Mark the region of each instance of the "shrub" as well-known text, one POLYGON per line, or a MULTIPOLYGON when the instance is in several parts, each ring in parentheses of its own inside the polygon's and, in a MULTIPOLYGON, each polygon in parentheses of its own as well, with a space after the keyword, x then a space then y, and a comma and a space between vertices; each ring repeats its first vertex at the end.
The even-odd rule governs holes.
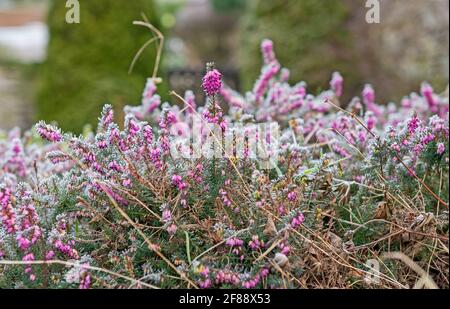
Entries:
POLYGON ((0 146, 0 206, 2 223, 0 231, 0 287, 66 287, 93 288, 166 287, 234 288, 375 287, 397 288, 417 283, 417 275, 405 264, 395 261, 412 255, 418 267, 430 267, 427 287, 448 287, 447 250, 435 250, 437 246, 448 246, 448 100, 434 93, 430 85, 423 83, 420 94, 412 93, 399 105, 381 106, 376 103, 376 95, 371 85, 366 85, 360 98, 354 99, 345 110, 339 107, 344 79, 338 72, 333 74, 329 89, 315 96, 310 94, 304 83, 288 84, 289 71, 281 68, 270 40, 262 42, 264 66, 253 90, 243 96, 222 85, 221 72, 210 63, 202 84, 208 103, 200 108, 190 90, 183 97, 173 94, 185 106, 162 104, 153 80, 149 79, 143 93, 141 106, 125 106, 126 115, 122 131, 115 120, 113 107, 105 104, 96 131, 79 137, 42 122, 36 125, 35 132, 51 144, 44 144, 29 132, 22 138, 14 131, 0 146), (367 280, 369 271, 364 265, 368 259, 395 259, 382 264, 378 280, 367 280), (223 113, 221 100, 229 104, 229 113, 223 113), (254 123, 271 123, 264 131, 254 123))
POLYGON ((152 74, 156 52, 153 45, 147 48, 140 58, 132 74, 128 76, 128 70, 134 56, 144 43, 152 37, 146 28, 131 25, 133 21, 142 19, 141 12, 145 13, 151 23, 158 27, 158 22, 156 8, 151 0, 132 1, 125 6, 117 1, 99 0, 97 1, 80 1, 80 11, 81 20, 80 24, 69 24, 65 22, 66 11, 65 1, 52 1, 48 17, 48 21, 50 32, 50 40, 48 50, 48 59, 41 69, 41 78, 37 98, 37 118, 49 121, 57 121, 62 128, 76 132, 80 132, 85 124, 96 125, 97 114, 101 111, 101 106, 106 103, 119 107, 140 101, 138 95, 143 86, 141 81, 152 74))

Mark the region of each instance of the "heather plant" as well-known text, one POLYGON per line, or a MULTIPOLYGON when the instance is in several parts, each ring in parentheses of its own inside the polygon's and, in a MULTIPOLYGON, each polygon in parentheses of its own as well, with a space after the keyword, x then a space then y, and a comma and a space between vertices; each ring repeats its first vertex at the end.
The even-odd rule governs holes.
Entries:
POLYGON ((346 105, 341 100, 344 78, 337 72, 331 75, 330 88, 316 95, 309 93, 306 82, 289 83, 289 71, 278 61, 271 40, 264 40, 261 46, 264 62, 260 75, 252 90, 242 96, 223 83, 219 69, 209 62, 202 84, 207 102, 197 102, 191 90, 182 95, 172 92, 173 104, 163 102, 157 93, 158 79, 148 78, 140 106, 126 106, 124 124, 117 124, 112 106, 105 104, 96 130, 78 136, 41 121, 23 137, 15 130, 0 143, 1 214, 0 287, 154 288, 275 288, 448 287, 448 165, 448 98, 439 95, 425 82, 419 92, 404 98, 399 106, 377 104, 375 89, 366 84, 361 94, 346 105), (368 260, 378 260, 382 268, 375 270, 364 266, 368 260))

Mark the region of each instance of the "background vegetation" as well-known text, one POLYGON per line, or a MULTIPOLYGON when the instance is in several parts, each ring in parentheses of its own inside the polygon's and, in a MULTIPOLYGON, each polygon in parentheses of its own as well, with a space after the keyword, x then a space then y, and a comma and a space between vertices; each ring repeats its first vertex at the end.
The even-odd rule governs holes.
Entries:
POLYGON ((56 119, 62 128, 77 132, 86 124, 94 124, 104 103, 109 103, 116 107, 139 103, 142 89, 145 83, 145 79, 151 75, 153 68, 156 51, 153 45, 147 48, 138 61, 132 74, 128 76, 128 68, 134 56, 141 46, 151 37, 149 31, 142 27, 133 26, 132 21, 141 19, 140 12, 144 12, 154 26, 159 27, 158 13, 152 0, 141 0, 129 1, 125 6, 121 1, 98 0, 94 1, 82 1, 80 6, 82 19, 82 24, 69 24, 65 22, 66 9, 64 1, 55 1, 51 3, 48 19, 50 34, 50 41, 48 51, 48 59, 42 67, 41 73, 42 77, 38 89, 36 118, 51 121, 56 119))
POLYGON ((258 54, 261 40, 268 37, 273 40, 277 47, 276 52, 282 64, 291 69, 291 80, 308 80, 312 90, 329 86, 325 83, 329 78, 333 70, 339 70, 346 78, 346 83, 355 87, 355 81, 359 78, 358 73, 352 68, 355 55, 352 51, 352 38, 345 25, 349 15, 347 8, 343 1, 335 0, 324 1, 308 0, 301 1, 293 0, 277 0, 273 1, 253 1, 242 21, 241 39, 242 43, 240 66, 242 70, 243 81, 246 88, 250 87, 253 80, 257 77, 261 61, 260 57, 254 57, 258 54))

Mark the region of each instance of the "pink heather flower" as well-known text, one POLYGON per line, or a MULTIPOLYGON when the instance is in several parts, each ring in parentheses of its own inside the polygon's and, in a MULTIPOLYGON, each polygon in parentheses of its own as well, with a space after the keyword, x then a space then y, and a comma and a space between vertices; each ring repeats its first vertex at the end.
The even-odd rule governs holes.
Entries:
POLYGON ((391 148, 397 152, 400 152, 401 151, 400 147, 397 143, 393 143, 391 147, 391 148))
POLYGON ((437 148, 437 153, 438 155, 442 155, 445 151, 446 149, 444 143, 438 143, 437 148))
POLYGON ((164 152, 166 154, 168 154, 170 151, 170 141, 169 137, 165 134, 161 134, 158 140, 161 148, 164 152))
POLYGON ((373 112, 369 111, 367 112, 366 113, 365 119, 367 126, 367 128, 371 131, 375 128, 377 121, 377 120, 373 112))
POLYGON ((145 109, 144 111, 148 114, 152 113, 155 110, 160 106, 161 102, 161 98, 157 95, 146 101, 145 109))
POLYGON ((93 170, 97 171, 97 172, 102 174, 103 172, 102 166, 96 161, 93 161, 91 165, 93 169, 93 170))
POLYGON ((167 123, 169 126, 177 123, 178 121, 178 120, 174 112, 169 110, 166 115, 166 119, 167 123))
POLYGON ((170 130, 171 135, 177 137, 188 137, 190 129, 188 124, 184 122, 178 122, 172 126, 170 130))
POLYGON ((29 253, 27 254, 24 256, 23 256, 22 260, 25 261, 34 261, 35 259, 34 255, 33 253, 29 253))
POLYGON ((162 220, 165 222, 170 222, 172 219, 172 214, 170 210, 170 209, 165 208, 167 209, 165 209, 163 210, 162 215, 162 220))
POLYGON ((338 144, 334 144, 332 147, 333 151, 334 151, 343 157, 349 157, 350 155, 350 154, 346 149, 339 145, 338 144))
POLYGON ((74 259, 78 259, 79 257, 78 253, 76 249, 72 247, 72 244, 68 243, 64 244, 61 240, 57 239, 54 243, 55 248, 59 250, 62 253, 66 255, 70 258, 74 259))
POLYGON ((266 91, 270 81, 279 71, 281 67, 279 63, 277 62, 272 62, 267 66, 263 69, 261 74, 253 89, 253 93, 255 97, 256 102, 260 103, 263 96, 265 92, 266 91))
POLYGON ((408 109, 412 107, 412 102, 410 98, 406 97, 404 97, 401 102, 401 106, 404 108, 408 109))
POLYGON ((361 130, 361 131, 358 132, 358 139, 360 142, 361 143, 365 143, 367 139, 367 135, 366 131, 361 130))
POLYGON ((426 135, 426 136, 422 138, 421 143, 424 145, 426 145, 433 141, 435 138, 436 137, 432 134, 430 134, 426 135))
POLYGON ((283 82, 288 82, 290 77, 290 70, 286 68, 282 68, 280 74, 280 81, 283 82))
POLYGON ((262 41, 261 48, 262 53, 264 61, 265 64, 267 65, 275 61, 276 61, 274 49, 272 40, 266 39, 262 41))
POLYGON ((291 224, 292 228, 294 228, 294 229, 298 227, 303 223, 305 219, 303 214, 301 213, 299 213, 292 219, 291 224))
POLYGON ((172 183, 176 186, 177 186, 180 191, 184 190, 187 186, 187 184, 183 181, 182 177, 178 175, 174 175, 172 178, 172 183))
POLYGON ((15 233, 17 229, 16 226, 16 214, 12 206, 11 197, 11 193, 9 189, 1 190, 0 188, 0 217, 2 220, 3 226, 6 232, 7 233, 11 234, 15 233))
POLYGON ((203 76, 203 81, 202 85, 204 92, 209 96, 217 95, 222 87, 222 75, 217 69, 213 69, 209 71, 208 71, 204 77, 203 76))
POLYGON ((117 172, 121 172, 121 170, 122 170, 120 166, 117 162, 118 161, 113 161, 109 163, 108 168, 112 170, 117 172))
POLYGON ((364 88, 362 93, 363 101, 366 105, 371 105, 375 103, 375 92, 373 88, 370 84, 366 84, 364 88))
POLYGON ((435 113, 438 112, 438 102, 435 97, 434 95, 434 91, 430 84, 429 84, 425 82, 421 84, 421 93, 424 98, 425 98, 428 105, 431 111, 431 112, 435 113))
POLYGON ((294 95, 296 96, 292 96, 289 100, 290 102, 289 111, 293 111, 302 107, 304 103, 304 99, 299 95, 294 95))
POLYGON ((363 183, 365 178, 364 176, 358 175, 360 176, 355 176, 354 179, 357 183, 363 183))
POLYGON ((421 154, 424 148, 424 144, 422 143, 420 143, 418 144, 413 147, 413 151, 414 151, 416 155, 420 155, 420 152, 421 154))
POLYGON ((298 95, 302 98, 305 98, 307 93, 306 87, 307 87, 306 83, 302 81, 294 86, 292 90, 293 92, 293 94, 298 95))
POLYGON ((417 115, 415 115, 407 122, 408 130, 410 135, 414 135, 414 134, 419 126, 420 122, 419 117, 418 119, 417 115))
POLYGON ((260 276, 258 273, 254 278, 249 280, 242 283, 242 287, 246 289, 253 289, 257 287, 260 282, 260 276))
POLYGON ((155 95, 157 88, 152 78, 148 78, 143 92, 143 100, 152 98, 155 95))
POLYGON ((130 114, 126 116, 125 122, 125 126, 130 136, 132 137, 136 136, 140 129, 140 127, 133 115, 132 117, 130 114))
POLYGON ((14 137, 11 142, 10 152, 10 156, 7 160, 4 166, 4 170, 14 173, 20 177, 25 177, 27 173, 25 158, 25 154, 23 148, 22 141, 18 137, 14 137))
POLYGON ((167 231, 170 235, 174 235, 176 233, 177 229, 177 228, 176 224, 172 223, 171 226, 170 224, 168 228, 167 226, 167 231))
POLYGON ((99 149, 103 149, 107 148, 108 145, 107 140, 106 140, 104 135, 97 135, 97 146, 99 149))
POLYGON ((151 145, 153 142, 154 137, 153 134, 153 130, 151 126, 149 125, 144 125, 143 129, 143 133, 145 140, 147 144, 147 145, 151 145))
POLYGON ((106 104, 105 106, 104 104, 103 110, 101 116, 99 120, 99 129, 102 130, 107 130, 109 126, 113 121, 114 117, 114 112, 112 106, 108 104, 106 104))
POLYGON ((79 289, 89 289, 91 284, 91 275, 86 270, 81 276, 80 284, 79 285, 79 289))
POLYGON ((53 126, 49 125, 47 125, 44 121, 40 121, 36 126, 36 130, 37 132, 41 137, 42 138, 47 140, 51 142, 60 142, 62 139, 62 135, 60 131, 60 130, 53 126))
POLYGON ((189 90, 185 92, 184 100, 188 106, 187 111, 189 113, 194 113, 196 110, 196 106, 195 97, 194 93, 190 90, 189 90))
POLYGON ((297 196, 296 192, 292 191, 290 193, 289 191, 287 198, 288 196, 288 200, 292 202, 296 201, 297 197, 297 196))
POLYGON ((203 170, 203 164, 199 163, 197 165, 194 170, 190 170, 188 173, 188 176, 194 180, 195 182, 199 184, 203 182, 203 176, 202 178, 203 170))
POLYGON ((341 97, 343 90, 343 82, 344 82, 343 78, 339 72, 335 72, 332 74, 332 78, 330 82, 331 89, 332 89, 337 97, 341 97))
POLYGON ((228 197, 228 193, 223 189, 220 189, 219 192, 220 196, 221 194, 222 202, 223 202, 225 206, 230 207, 232 206, 232 202, 231 201, 228 197))
POLYGON ((208 277, 210 272, 209 267, 204 267, 200 272, 201 275, 206 278, 207 277, 208 277))
POLYGON ((261 279, 262 278, 264 278, 268 276, 270 271, 268 271, 270 270, 266 268, 262 268, 260 272, 261 279))
MULTIPOLYGON (((355 144, 355 140, 353 136, 353 133, 349 131, 347 131, 343 134, 344 136, 349 142, 350 143, 353 145, 355 144)), ((373 129, 373 124, 371 126, 373 129)))
POLYGON ((126 178, 122 181, 122 185, 125 187, 130 187, 132 183, 132 180, 130 178, 126 178))
POLYGON ((219 125, 223 133, 224 132, 227 130, 228 126, 228 124, 226 120, 224 119, 221 120, 223 121, 220 121, 219 125))
POLYGON ((215 278, 215 283, 218 284, 229 284, 236 285, 240 283, 240 281, 239 277, 235 274, 228 271, 226 271, 226 272, 221 270, 217 272, 215 278))
POLYGON ((281 249, 281 253, 287 256, 287 254, 288 256, 291 250, 290 246, 282 242, 277 246, 281 249))
POLYGON ((109 134, 109 144, 112 145, 119 141, 120 139, 120 131, 115 127, 111 128, 110 127, 109 134))
POLYGON ((200 281, 199 283, 199 287, 203 289, 207 289, 211 287, 212 286, 212 282, 211 279, 207 279, 203 281, 200 281))
POLYGON ((229 238, 226 242, 226 245, 230 247, 239 247, 243 246, 244 242, 244 241, 236 237, 231 237, 233 238, 229 238))
POLYGON ((50 250, 50 252, 49 250, 45 256, 45 259, 48 260, 52 260, 55 256, 55 254, 53 250, 50 250))
POLYGON ((286 213, 286 209, 284 205, 280 205, 278 208, 278 213, 281 215, 285 215, 286 213))
POLYGON ((449 131, 448 124, 446 127, 445 123, 444 119, 443 119, 436 115, 433 115, 429 120, 429 124, 432 128, 433 133, 436 134, 440 133, 442 132, 445 136, 447 139, 449 135, 449 131))
POLYGON ((18 245, 21 250, 25 251, 31 246, 31 242, 26 238, 22 236, 20 236, 16 239, 18 240, 18 245))
POLYGON ((169 127, 169 123, 167 117, 168 111, 169 110, 165 109, 161 112, 161 115, 159 119, 159 123, 158 124, 159 126, 162 130, 170 128, 169 127))
POLYGON ((161 159, 162 152, 160 148, 155 148, 150 150, 150 159, 157 169, 161 169, 163 165, 163 163, 161 159))
POLYGON ((263 242, 259 240, 259 239, 258 235, 254 235, 253 237, 252 235, 252 239, 249 243, 249 247, 253 250, 257 250, 259 249, 263 246, 263 242))

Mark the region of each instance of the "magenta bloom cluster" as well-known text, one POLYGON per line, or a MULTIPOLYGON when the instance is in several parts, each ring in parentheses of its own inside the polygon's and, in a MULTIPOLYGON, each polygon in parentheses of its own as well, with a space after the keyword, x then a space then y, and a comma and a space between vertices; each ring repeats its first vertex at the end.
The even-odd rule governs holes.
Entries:
POLYGON ((222 75, 217 69, 213 69, 209 71, 208 71, 204 77, 203 78, 202 86, 204 91, 208 96, 212 96, 218 94, 222 87, 222 75))

